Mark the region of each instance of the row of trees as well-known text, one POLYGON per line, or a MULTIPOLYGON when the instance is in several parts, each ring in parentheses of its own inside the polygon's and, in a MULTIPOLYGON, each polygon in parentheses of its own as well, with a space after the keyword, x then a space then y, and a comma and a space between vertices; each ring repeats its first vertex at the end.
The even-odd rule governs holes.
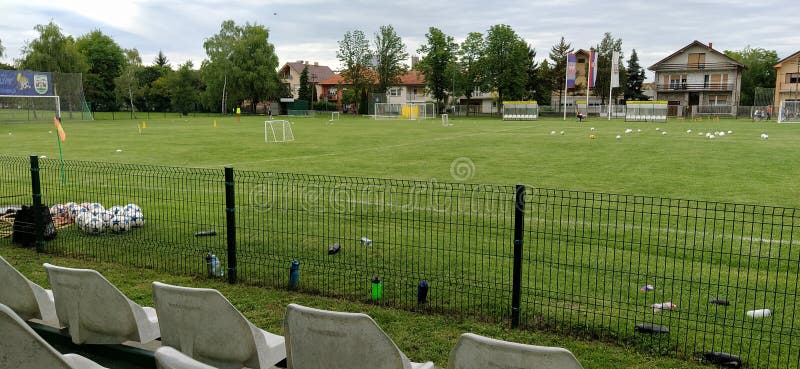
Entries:
MULTIPOLYGON (((252 110, 259 101, 268 101, 290 94, 277 75, 278 60, 266 27, 256 24, 237 25, 232 19, 222 22, 220 32, 206 39, 204 46, 207 57, 198 68, 190 61, 173 68, 162 52, 146 67, 137 50, 122 48, 109 36, 97 29, 75 38, 64 34, 56 23, 35 26, 39 37, 27 43, 14 66, 4 65, 0 67, 83 74, 86 99, 91 102, 93 110, 99 111, 133 107, 140 110, 157 111, 171 110, 184 112, 195 109, 211 111, 229 110, 244 101, 251 101, 252 110)), ((492 91, 498 101, 532 99, 548 105, 554 92, 562 98, 567 54, 576 51, 564 38, 550 48, 547 59, 536 61, 536 50, 509 26, 501 24, 490 27, 485 33, 471 32, 460 45, 438 28, 430 27, 425 36, 426 42, 415 51, 422 57, 415 69, 424 73, 428 92, 441 107, 458 95, 470 100, 476 91, 492 91)), ((409 56, 403 41, 391 25, 380 26, 371 41, 361 30, 348 31, 338 43, 337 57, 343 68, 340 74, 349 86, 344 101, 365 102, 369 92, 385 93, 410 68, 405 63, 409 56)), ((597 91, 604 103, 608 96, 612 54, 620 52, 620 87, 613 90, 612 98, 643 99, 642 86, 646 73, 639 63, 637 52, 633 49, 626 63, 622 63, 622 40, 606 32, 599 44, 590 48, 598 53, 597 91)), ((751 105, 755 87, 774 87, 775 71, 771 68, 778 60, 776 51, 747 47, 742 50, 724 52, 746 66, 742 81, 742 105, 751 105)), ((306 74, 300 90, 301 97, 314 101, 314 94, 306 74)), ((0 39, 0 58, 5 50, 0 39)))
MULTIPOLYGON (((217 111, 221 109, 228 111, 245 100, 251 101, 253 110, 258 102, 286 95, 287 91, 283 87, 276 72, 278 61, 273 45, 268 41, 269 33, 264 26, 254 24, 236 25, 231 19, 223 22, 219 33, 208 38, 204 44, 207 57, 196 70, 191 60, 173 68, 164 53, 160 52, 149 66, 144 65, 137 49, 124 49, 100 30, 94 30, 77 38, 67 35, 54 22, 34 27, 40 36, 23 46, 21 58, 15 61, 15 66, 4 65, 0 67, 67 73, 82 73, 85 96, 93 111, 112 111, 120 108, 151 111, 172 111, 187 112, 196 110, 217 111), (224 103, 221 98, 223 94, 228 97, 224 103)), ((0 58, 3 50, 0 42, 0 58)))

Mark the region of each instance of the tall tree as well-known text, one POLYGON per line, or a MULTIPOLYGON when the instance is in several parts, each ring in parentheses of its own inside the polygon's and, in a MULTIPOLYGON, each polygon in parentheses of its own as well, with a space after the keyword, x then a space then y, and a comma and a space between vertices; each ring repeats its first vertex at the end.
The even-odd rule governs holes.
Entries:
POLYGON ((375 78, 374 72, 369 67, 372 57, 372 53, 369 47, 369 43, 362 31, 358 30, 346 32, 342 40, 338 42, 339 48, 336 55, 343 66, 341 75, 344 80, 353 87, 357 101, 356 105, 359 112, 361 112, 364 98, 369 88, 373 85, 375 78))
POLYGON ((736 51, 723 51, 726 55, 738 61, 744 65, 746 69, 742 72, 741 93, 741 97, 739 105, 750 106, 757 104, 762 104, 767 105, 762 101, 758 102, 754 101, 755 88, 775 88, 776 71, 772 68, 779 60, 776 50, 768 50, 761 48, 753 48, 748 45, 744 49, 736 51))
POLYGON ((501 24, 492 26, 487 32, 485 57, 486 61, 486 70, 489 86, 496 91, 498 98, 498 111, 501 112, 502 101, 509 99, 519 99, 523 97, 527 83, 527 71, 529 63, 528 58, 528 44, 520 38, 510 26, 501 24))
POLYGON ((134 113, 137 109, 135 101, 141 99, 141 88, 136 74, 142 69, 142 63, 141 58, 137 49, 131 49, 129 50, 124 50, 126 57, 125 65, 120 76, 114 80, 115 88, 114 92, 118 105, 128 106, 131 113, 131 119, 135 118, 134 113))
POLYGON ((176 72, 170 75, 167 84, 170 91, 170 96, 173 110, 185 115, 195 110, 196 105, 199 101, 198 90, 200 83, 200 79, 198 73, 192 69, 193 65, 191 61, 187 61, 186 63, 182 64, 176 72))
POLYGON ((310 91, 308 70, 308 66, 304 66, 304 68, 300 75, 299 80, 299 87, 298 96, 300 100, 307 100, 309 104, 312 102, 312 98, 310 95, 310 91))
MULTIPOLYGON (((611 78, 612 56, 615 51, 619 53, 618 63, 621 67, 623 58, 622 49, 622 39, 616 39, 607 31, 602 40, 595 50, 598 54, 597 58, 597 71, 595 87, 595 95, 601 98, 602 104, 606 105, 608 96, 609 88, 611 84, 611 78)), ((622 76, 624 75, 623 70, 625 68, 620 67, 620 86, 625 86, 622 76)), ((618 96, 623 91, 620 87, 613 90, 613 96, 618 96)))
POLYGON ((4 54, 5 48, 2 43, 2 40, 0 40, 0 58, 2 58, 4 54))
POLYGON ((486 87, 483 57, 486 45, 482 34, 477 32, 471 32, 460 46, 458 53, 458 61, 462 75, 460 79, 463 93, 466 99, 469 106, 473 95, 476 91, 485 91, 486 87))
MULTIPOLYGON (((0 69, 9 70, 15 69, 11 65, 1 62, 0 62, 0 69)), ((5 49, 3 45, 2 46, 2 42, 0 39, 0 58, 2 58, 4 54, 5 49)))
POLYGON ((201 67, 201 73, 205 85, 204 100, 207 104, 208 110, 218 106, 222 98, 223 88, 228 96, 227 101, 229 105, 249 100, 253 113, 260 101, 273 97, 278 93, 280 84, 276 71, 279 62, 273 46, 269 41, 269 31, 262 25, 247 23, 241 26, 237 25, 233 20, 222 21, 220 32, 204 41, 204 46, 208 59, 204 61, 201 67))
POLYGON ((418 52, 423 55, 417 67, 425 75, 426 88, 436 101, 439 109, 443 108, 443 102, 447 95, 447 92, 452 88, 455 77, 453 74, 454 70, 452 65, 456 60, 456 52, 458 47, 452 36, 445 35, 439 28, 431 27, 426 35, 427 43, 420 46, 418 52))
POLYGON ((77 38, 75 46, 85 56, 89 66, 89 70, 84 79, 84 88, 86 99, 92 103, 93 110, 100 111, 117 110, 116 98, 114 94, 114 79, 119 76, 125 63, 125 55, 122 49, 110 36, 106 35, 99 30, 95 30, 77 38))
POLYGON ((626 100, 647 100, 648 98, 643 92, 642 86, 646 77, 645 70, 640 66, 637 53, 635 49, 633 49, 630 57, 627 63, 626 74, 627 75, 624 96, 626 100))
POLYGON ((169 62, 167 58, 160 49, 159 52, 155 59, 154 58, 153 64, 159 67, 164 68, 169 68, 169 62))
POLYGON ((38 25, 33 28, 39 33, 39 37, 29 42, 23 47, 21 59, 17 61, 21 69, 67 73, 86 73, 89 69, 85 56, 79 52, 72 37, 64 35, 59 27, 52 21, 45 25, 38 25))
POLYGON ((527 77, 527 82, 525 86, 525 94, 524 98, 538 101, 540 103, 545 103, 549 104, 549 98, 550 94, 549 90, 549 86, 546 82, 546 77, 540 65, 536 60, 536 52, 534 47, 530 45, 526 45, 527 49, 526 71, 527 77))
POLYGON ((564 89, 566 72, 567 61, 566 61, 568 54, 572 53, 574 50, 571 46, 571 44, 566 42, 564 37, 562 36, 559 42, 551 47, 549 58, 551 62, 551 71, 549 76, 550 88, 553 91, 558 91, 559 101, 563 103, 563 96, 567 94, 564 89))
POLYGON ((377 92, 385 93, 390 86, 397 85, 400 81, 400 75, 407 71, 407 67, 403 62, 409 58, 406 47, 391 25, 385 26, 381 26, 379 31, 375 35, 374 43, 377 62, 375 68, 378 79, 377 92))

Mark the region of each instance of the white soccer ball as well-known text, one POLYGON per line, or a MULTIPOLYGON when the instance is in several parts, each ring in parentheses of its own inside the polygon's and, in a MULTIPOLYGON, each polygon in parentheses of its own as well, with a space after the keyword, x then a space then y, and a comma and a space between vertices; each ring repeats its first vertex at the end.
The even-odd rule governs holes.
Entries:
POLYGON ((91 207, 92 203, 86 202, 84 202, 80 204, 80 206, 88 210, 92 208, 91 207))
POLYGON ((125 211, 123 206, 117 205, 115 205, 106 210, 109 211, 114 215, 121 214, 125 211))
POLYGON ((565 133, 565 131, 561 131, 560 134, 560 135, 564 135, 565 133))
POLYGON ((65 205, 59 204, 57 204, 50 207, 50 212, 51 216, 55 218, 68 216, 69 209, 64 206, 65 205))
POLYGON ((81 206, 76 204, 71 207, 69 211, 69 215, 70 219, 75 220, 76 220, 78 216, 84 213, 88 213, 87 209, 81 206))
POLYGON ((590 129, 591 131, 595 131, 595 127, 591 127, 590 129))
POLYGON ((629 134, 633 132, 633 130, 631 129, 626 129, 624 133, 627 134, 629 134))
POLYGON ((710 139, 714 139, 716 136, 712 134, 713 135, 709 135, 708 138, 710 139))
POLYGON ((768 139, 769 136, 767 134, 763 133, 761 135, 762 140, 763 139, 768 139))
POLYGON ((615 138, 619 140, 620 138, 621 140, 621 135, 616 135, 616 137, 615 138))
POLYGON ((657 126, 656 131, 660 131, 660 128, 658 127, 657 126))
POLYGON ((136 211, 132 212, 128 212, 124 214, 129 217, 129 219, 131 227, 135 227, 136 228, 141 227, 144 225, 145 219, 141 211, 136 211))
POLYGON ((668 132, 664 131, 663 130, 662 135, 667 135, 667 133, 668 132))
POLYGON ((731 134, 734 132, 731 130, 730 130, 726 133, 731 134))
POLYGON ((721 131, 720 133, 719 131, 719 136, 725 136, 726 133, 721 131))
POLYGON ((90 234, 98 234, 102 233, 105 227, 103 221, 99 217, 91 216, 85 222, 85 224, 82 229, 85 233, 90 234))
POLYGON ((690 129, 685 132, 687 133, 692 133, 692 130, 690 129))
POLYGON ((552 135, 554 135, 558 132, 554 131, 551 131, 550 134, 552 135))
POLYGON ((88 219, 92 218, 91 217, 88 213, 89 212, 85 212, 80 214, 75 218, 75 224, 78 228, 79 230, 83 231, 87 223, 88 219))
POLYGON ((124 209, 126 212, 130 212, 141 211, 141 208, 137 205, 132 203, 128 203, 130 204, 125 205, 124 209))
POLYGON ((101 205, 96 203, 92 204, 89 210, 89 211, 92 215, 97 217, 101 217, 102 214, 106 212, 105 208, 101 205))
POLYGON ((111 222, 112 218, 116 217, 115 216, 112 212, 108 211, 102 211, 98 216, 104 223, 105 225, 109 225, 111 222))
POLYGON ((117 215, 112 218, 109 225, 109 229, 114 233, 123 233, 128 231, 131 227, 131 223, 130 218, 124 215, 117 215))
POLYGON ((637 129, 637 132, 641 132, 641 129, 637 129))

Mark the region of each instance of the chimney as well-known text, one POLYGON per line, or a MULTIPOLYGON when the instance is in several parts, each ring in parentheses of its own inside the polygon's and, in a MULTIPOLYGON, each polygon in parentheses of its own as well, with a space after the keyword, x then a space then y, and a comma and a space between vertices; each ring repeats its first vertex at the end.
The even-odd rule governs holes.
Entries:
POLYGON ((297 60, 296 62, 300 64, 304 63, 303 62, 303 60, 297 60))
POLYGON ((309 65, 309 61, 304 61, 305 66, 306 65, 309 65))
POLYGON ((419 61, 419 57, 417 56, 412 56, 411 59, 411 68, 413 69, 415 66, 419 61))
POLYGON ((713 49, 713 44, 714 43, 710 42, 709 41, 708 46, 709 49, 713 49))
POLYGON ((319 64, 316 60, 314 63, 314 66, 319 66, 319 64))

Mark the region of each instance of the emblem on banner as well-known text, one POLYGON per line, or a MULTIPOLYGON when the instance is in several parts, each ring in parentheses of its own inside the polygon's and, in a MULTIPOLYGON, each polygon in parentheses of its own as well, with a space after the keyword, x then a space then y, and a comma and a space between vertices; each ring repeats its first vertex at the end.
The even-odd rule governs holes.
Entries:
POLYGON ((42 94, 46 94, 49 88, 47 75, 41 74, 35 74, 34 77, 34 87, 36 92, 41 95, 42 94))

